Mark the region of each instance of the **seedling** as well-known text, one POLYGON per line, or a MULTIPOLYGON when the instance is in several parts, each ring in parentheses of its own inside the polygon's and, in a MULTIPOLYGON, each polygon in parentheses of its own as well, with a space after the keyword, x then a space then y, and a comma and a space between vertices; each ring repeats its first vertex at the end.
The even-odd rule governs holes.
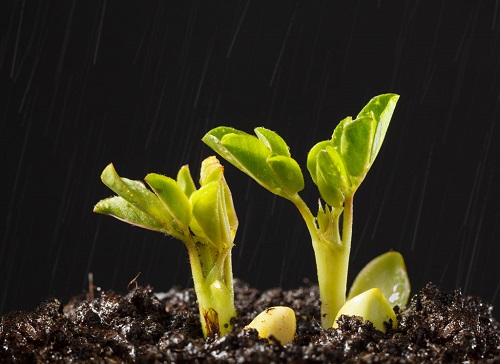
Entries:
POLYGON ((166 234, 184 242, 187 248, 200 312, 200 319, 204 336, 224 335, 232 330, 231 319, 237 317, 234 302, 233 280, 231 260, 231 251, 238 224, 231 193, 223 175, 223 168, 213 155, 202 162, 200 177, 200 188, 196 189, 187 164, 178 171, 177 180, 158 174, 149 174, 144 178, 151 191, 141 182, 119 177, 112 164, 107 166, 101 176, 103 183, 119 195, 99 201, 94 208, 94 212, 112 216, 131 224, 166 234))
MULTIPOLYGON (((346 289, 349 257, 351 246, 354 195, 375 160, 383 141, 399 96, 394 94, 385 94, 373 98, 361 111, 355 119, 347 117, 338 124, 329 140, 322 141, 313 146, 307 157, 307 168, 325 203, 320 202, 317 216, 313 215, 308 207, 298 193, 304 188, 304 179, 300 166, 291 156, 288 145, 277 133, 262 127, 255 128, 255 136, 233 128, 222 126, 211 130, 202 138, 205 143, 225 159, 244 172, 269 191, 290 201, 297 207, 305 222, 311 237, 316 262, 321 303, 322 325, 326 329, 332 326, 339 311, 346 301, 346 289)), ((364 270, 358 282, 364 282, 363 275, 381 272, 380 278, 373 277, 368 284, 361 283, 356 286, 365 290, 376 287, 381 289, 384 296, 393 298, 392 305, 404 306, 409 293, 409 285, 403 260, 393 259, 388 266, 386 257, 374 262, 375 268, 364 270)), ((382 317, 393 317, 390 313, 382 317)), ((364 310, 368 315, 371 310, 364 310)))

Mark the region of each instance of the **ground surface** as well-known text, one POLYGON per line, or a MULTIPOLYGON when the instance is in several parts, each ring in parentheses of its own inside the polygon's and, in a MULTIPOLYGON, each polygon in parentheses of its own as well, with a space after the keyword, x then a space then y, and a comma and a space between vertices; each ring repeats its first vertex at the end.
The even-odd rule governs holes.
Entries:
POLYGON ((103 292, 91 301, 87 295, 76 297, 64 307, 56 298, 43 302, 32 312, 12 312, 2 317, 0 324, 0 363, 161 363, 165 362, 232 363, 254 362, 299 363, 315 362, 328 363, 466 363, 500 363, 500 325, 491 315, 491 306, 474 297, 464 297, 457 291, 442 293, 432 283, 413 297, 407 309, 398 313, 399 324, 397 330, 385 334, 353 318, 343 318, 338 329, 323 330, 317 320, 319 316, 318 291, 317 286, 309 285, 290 291, 276 289, 260 292, 236 280, 236 304, 239 317, 235 323, 233 332, 225 337, 212 340, 204 340, 198 322, 198 313, 193 290, 173 288, 159 300, 150 288, 139 288, 124 297, 111 292, 103 292), (269 306, 286 305, 295 309, 297 317, 297 340, 285 346, 259 339, 255 331, 242 329, 255 315, 269 306))

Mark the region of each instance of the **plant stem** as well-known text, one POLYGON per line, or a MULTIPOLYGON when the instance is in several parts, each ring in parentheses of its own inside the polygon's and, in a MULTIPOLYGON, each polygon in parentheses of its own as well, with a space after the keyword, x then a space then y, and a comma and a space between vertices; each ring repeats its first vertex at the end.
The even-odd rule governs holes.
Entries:
POLYGON ((321 304, 321 318, 322 326, 326 329, 332 327, 336 316, 338 312, 345 302, 348 271, 349 256, 351 247, 353 212, 353 194, 345 196, 343 216, 342 235, 340 239, 338 227, 339 222, 338 215, 331 213, 332 230, 327 234, 322 234, 315 222, 316 220, 303 200, 297 195, 292 197, 292 201, 299 210, 305 221, 310 234, 315 255, 321 304))
POLYGON ((303 218, 313 241, 315 240, 319 240, 319 233, 318 228, 315 221, 316 220, 314 216, 306 204, 298 194, 293 195, 289 198, 295 205, 297 207, 303 218))
POLYGON ((215 264, 207 264, 213 261, 214 253, 210 247, 192 241, 186 244, 188 251, 196 294, 200 313, 200 320, 204 337, 223 336, 232 330, 231 319, 236 317, 236 311, 234 305, 234 299, 233 280, 231 264, 231 253, 229 249, 220 253, 215 264), (204 272, 204 267, 213 267, 209 272, 204 272))

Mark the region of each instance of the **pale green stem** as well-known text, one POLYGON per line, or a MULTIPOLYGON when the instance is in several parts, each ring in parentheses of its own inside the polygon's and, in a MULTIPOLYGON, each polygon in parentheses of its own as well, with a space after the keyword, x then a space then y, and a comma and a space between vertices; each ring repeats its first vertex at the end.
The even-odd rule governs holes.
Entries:
POLYGON ((352 231, 353 199, 352 195, 345 197, 343 217, 342 237, 341 241, 338 232, 338 216, 333 222, 335 226, 332 234, 326 235, 321 235, 318 230, 314 217, 305 203, 298 195, 292 197, 292 201, 297 207, 306 223, 311 236, 316 262, 321 304, 321 320, 323 328, 327 329, 333 325, 336 315, 345 302, 349 259, 351 244, 352 231))
POLYGON ((200 313, 200 320, 204 337, 217 335, 222 336, 231 331, 231 319, 236 317, 236 311, 234 305, 233 279, 232 274, 230 249, 222 253, 214 266, 208 275, 204 272, 203 266, 207 266, 208 260, 213 260, 209 253, 199 246, 194 242, 186 243, 188 251, 196 294, 200 313))
POLYGON ((347 252, 347 256, 349 257, 351 246, 352 235, 353 217, 353 201, 354 193, 345 196, 344 207, 343 217, 342 240, 344 248, 347 252))
POLYGON ((298 209, 302 216, 305 222, 312 239, 313 240, 319 240, 319 235, 318 228, 315 221, 316 220, 314 216, 311 212, 306 204, 298 194, 293 195, 289 198, 295 205, 298 209))

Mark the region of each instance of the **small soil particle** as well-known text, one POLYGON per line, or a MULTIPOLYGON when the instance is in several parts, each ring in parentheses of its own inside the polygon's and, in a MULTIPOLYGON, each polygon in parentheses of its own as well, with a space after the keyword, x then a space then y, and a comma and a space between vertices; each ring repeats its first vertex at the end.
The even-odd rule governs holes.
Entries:
POLYGON ((500 363, 500 325, 492 315, 492 307, 477 297, 465 297, 459 291, 441 292, 434 284, 429 284, 413 297, 406 309, 397 311, 398 327, 385 333, 376 330, 371 323, 363 323, 358 318, 342 316, 337 329, 323 330, 320 324, 319 294, 317 286, 309 284, 294 290, 271 289, 262 293, 235 279, 235 304, 239 316, 234 320, 232 333, 220 338, 203 339, 195 295, 192 289, 173 288, 166 293, 156 295, 150 287, 138 288, 124 297, 107 290, 90 302, 85 294, 75 297, 64 307, 56 298, 44 301, 32 312, 11 312, 2 317, 0 323, 0 362, 7 363, 251 363, 500 363), (254 329, 242 330, 257 314, 270 307, 280 305, 291 307, 297 315, 297 337, 293 342, 283 346, 276 340, 260 339, 254 329))

